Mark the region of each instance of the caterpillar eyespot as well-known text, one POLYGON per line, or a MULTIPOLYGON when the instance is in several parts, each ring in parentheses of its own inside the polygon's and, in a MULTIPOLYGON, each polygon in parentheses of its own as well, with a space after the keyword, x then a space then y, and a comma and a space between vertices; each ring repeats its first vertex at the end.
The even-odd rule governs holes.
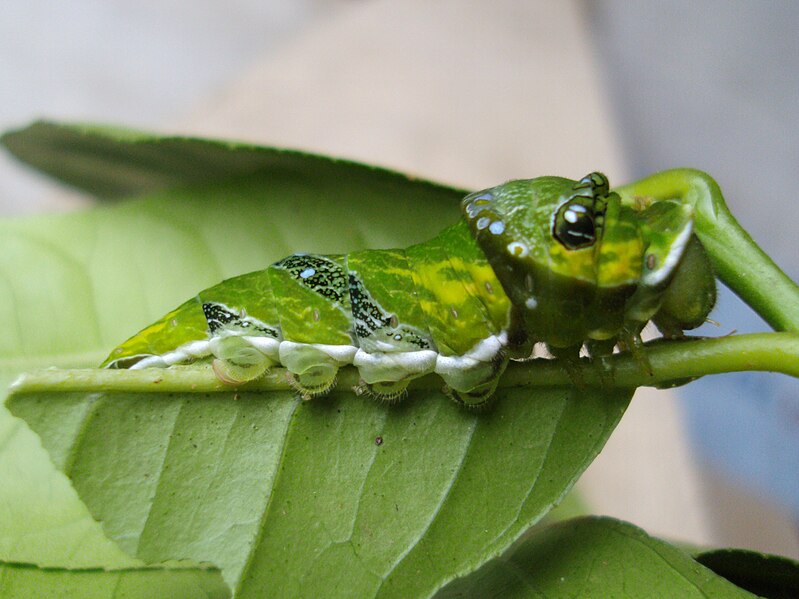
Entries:
POLYGON ((676 335, 703 322, 715 301, 715 280, 708 259, 693 232, 693 210, 675 199, 624 206, 601 173, 592 173, 577 181, 556 177, 517 180, 466 196, 462 201, 463 218, 427 242, 403 249, 359 251, 345 255, 292 254, 263 270, 231 278, 205 290, 113 350, 102 366, 122 368, 164 367, 201 360, 210 362, 221 381, 235 384, 258 378, 275 366, 285 367, 291 384, 306 399, 329 391, 341 366, 354 365, 363 381, 359 388, 386 399, 402 398, 410 380, 433 372, 441 376, 452 398, 473 407, 489 401, 509 360, 529 358, 536 343, 545 342, 558 356, 577 355, 583 345, 604 356, 618 342, 636 338, 650 319, 667 335, 676 335), (681 297, 703 296, 686 315, 681 297))

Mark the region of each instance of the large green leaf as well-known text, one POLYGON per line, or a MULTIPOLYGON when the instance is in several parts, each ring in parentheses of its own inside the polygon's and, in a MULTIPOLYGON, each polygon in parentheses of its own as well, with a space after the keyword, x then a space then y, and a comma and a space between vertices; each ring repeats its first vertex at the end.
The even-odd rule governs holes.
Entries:
POLYGON ((468 414, 437 392, 415 392, 402 404, 390 407, 343 392, 313 402, 301 402, 288 393, 155 394, 78 396, 67 394, 30 394, 13 396, 9 407, 39 432, 58 465, 66 471, 89 508, 121 547, 150 563, 178 557, 219 564, 229 582, 240 587, 242 596, 260 596, 267 591, 282 596, 316 592, 404 597, 427 594, 457 573, 464 573, 505 548, 558 501, 598 450, 620 416, 628 396, 579 393, 566 389, 503 390, 496 410, 486 414, 468 414), (76 434, 52 434, 60 422, 76 434))
MULTIPOLYGON (((330 177, 340 180, 342 189, 332 190, 326 201, 349 196, 364 186, 374 186, 374 193, 384 186, 398 185, 415 196, 402 198, 397 189, 398 210, 413 205, 424 206, 424 198, 429 193, 440 195, 433 203, 438 203, 445 198, 460 199, 462 192, 418 180, 414 183, 406 176, 380 168, 338 159, 278 148, 270 148, 229 141, 160 136, 125 129, 94 125, 65 125, 42 121, 19 130, 2 134, 0 140, 16 157, 47 174, 102 198, 121 198, 194 185, 205 185, 256 176, 271 180, 283 177, 312 185, 314 180, 330 177)), ((369 204, 356 199, 354 206, 344 202, 345 213, 350 214, 348 208, 369 204)), ((376 194, 378 203, 391 198, 376 194)), ((418 220, 422 232, 427 231, 423 221, 418 220)), ((400 214, 399 224, 405 222, 400 214)))
POLYGON ((12 417, 4 408, 0 406, 0 560, 34 564, 46 567, 79 568, 135 568, 143 564, 126 554, 104 535, 99 523, 94 520, 65 475, 55 470, 39 438, 21 421, 12 417))
POLYGON ((460 597, 511 597, 515 598, 566 597, 594 598, 621 597, 649 598, 678 597, 686 599, 694 597, 741 598, 753 596, 700 564, 678 548, 650 536, 635 526, 608 518, 587 517, 562 522, 538 529, 506 555, 487 563, 477 572, 451 583, 436 595, 437 599, 460 597))
POLYGON ((185 139, 168 139, 127 133, 121 138, 91 129, 38 124, 25 131, 7 134, 3 139, 17 154, 69 182, 83 184, 89 192, 107 189, 160 189, 148 198, 112 207, 65 215, 0 221, 0 319, 4 324, 4 335, 0 336, 0 376, 42 365, 79 366, 98 364, 108 349, 203 288, 237 274, 260 269, 292 251, 345 252, 356 248, 400 246, 424 240, 458 218, 459 192, 378 169, 292 152, 185 139), (208 171, 215 177, 199 187, 197 178, 208 171), (172 173, 169 188, 159 175, 164 171, 172 173))
MULTIPOLYGON (((436 391, 418 390, 400 405, 387 405, 343 392, 305 404, 287 392, 155 393, 18 393, 7 404, 40 436, 54 463, 70 477, 76 490, 110 538, 141 560, 189 559, 216 564, 241 596, 313 594, 408 596, 431 594, 448 580, 499 554, 558 501, 599 451, 623 413, 631 392, 511 387, 500 391, 496 410, 483 414, 466 413, 436 391)), ((7 379, 16 372, 48 365, 71 367, 96 365, 112 346, 201 289, 225 277, 261 268, 292 250, 332 252, 406 244, 426 238, 457 217, 458 192, 367 167, 274 150, 42 124, 3 139, 20 156, 71 183, 108 196, 150 190, 148 197, 80 213, 0 222, 0 314, 8 333, 0 339, 0 370, 7 379)), ((0 461, 19 461, 22 476, 29 456, 0 449, 0 461)), ((0 488, 0 505, 14 500, 0 488)))

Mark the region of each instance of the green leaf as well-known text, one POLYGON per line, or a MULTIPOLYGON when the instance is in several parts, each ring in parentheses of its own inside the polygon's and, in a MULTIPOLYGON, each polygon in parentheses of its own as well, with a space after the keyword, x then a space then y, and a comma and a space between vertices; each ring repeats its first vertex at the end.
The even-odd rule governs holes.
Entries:
POLYGON ((760 596, 775 599, 790 599, 799 597, 799 562, 782 557, 741 549, 721 549, 701 552, 694 556, 698 562, 736 585, 760 596))
POLYGON ((330 177, 340 179, 342 187, 327 200, 356 191, 363 185, 384 186, 399 185, 424 197, 399 199, 399 210, 418 200, 421 207, 428 192, 440 196, 434 203, 450 195, 456 203, 465 193, 383 169, 354 162, 279 148, 272 148, 221 140, 160 136, 127 129, 89 124, 83 125, 67 125, 45 121, 40 121, 22 129, 2 134, 0 141, 19 159, 57 179, 102 198, 121 198, 190 186, 213 185, 223 181, 256 177, 298 179, 324 179, 330 177))
MULTIPOLYGON (((4 137, 4 141, 42 167, 48 164, 74 182, 90 179, 95 190, 163 189, 165 169, 182 189, 113 207, 64 215, 0 221, 0 319, 5 333, 0 337, 0 384, 4 387, 20 372, 47 366, 73 367, 97 365, 111 347, 202 288, 234 274, 259 269, 288 253, 290 247, 337 251, 371 244, 402 244, 434 234, 441 225, 457 218, 457 192, 367 167, 279 151, 192 140, 174 140, 167 143, 148 135, 110 136, 80 128, 42 123, 4 137), (212 165, 212 173, 229 185, 213 185, 196 192, 185 187, 212 165), (417 224, 411 210, 416 200, 423 202, 430 219, 417 224), (349 213, 358 202, 363 220, 350 221, 349 213), (295 215, 297 209, 305 216, 305 226, 295 215)), ((14 480, 14 484, 0 484, 0 558, 51 566, 76 567, 124 565, 127 558, 106 538, 26 426, 3 409, 0 413, 0 480, 14 480)), ((84 413, 59 414, 57 406, 46 406, 53 426, 41 435, 50 445, 53 439, 68 441, 80 428, 84 413)), ((63 456, 50 454, 63 467, 63 456)))
POLYGON ((69 214, 0 221, 0 319, 5 325, 0 341, 0 375, 7 383, 14 373, 44 366, 76 367, 97 365, 111 347, 200 290, 230 276, 260 269, 294 250, 335 253, 366 247, 402 246, 427 239, 458 218, 461 192, 374 168, 294 152, 189 139, 173 139, 127 133, 120 138, 94 129, 41 123, 3 137, 3 142, 32 163, 91 191, 114 188, 117 195, 127 190, 160 189, 155 195, 113 207, 69 214), (214 175, 201 186, 196 186, 203 172, 214 175), (173 175, 166 183, 158 176, 163 170, 173 175))
POLYGON ((465 573, 504 549, 560 499, 599 450, 624 409, 629 395, 546 388, 537 390, 503 389, 495 410, 486 414, 469 414, 438 393, 419 391, 394 407, 341 392, 312 402, 301 402, 288 393, 152 394, 108 395, 36 394, 12 396, 9 407, 41 434, 45 443, 107 533, 129 552, 150 563, 178 557, 218 564, 243 596, 260 596, 268 590, 284 597, 315 591, 345 595, 414 596, 431 592, 455 574, 465 573), (55 421, 80 423, 79 431, 67 445, 47 436, 55 421))
MULTIPOLYGON (((98 567, 119 569, 141 566, 142 562, 127 555, 108 539, 80 499, 65 475, 55 470, 38 437, 21 421, 12 417, 4 407, 0 406, 0 560, 32 563, 40 566, 78 568, 98 567)), ((55 430, 56 435, 63 431, 55 430)))
MULTIPOLYGON (((7 404, 37 432, 55 464, 67 474, 91 513, 120 547, 148 563, 178 558, 214 563, 241 596, 310 594, 404 596, 428 595, 454 576, 468 572, 502 551, 560 500, 602 447, 622 414, 633 392, 582 390, 567 387, 507 388, 500 391, 496 409, 486 414, 466 413, 435 390, 415 390, 402 404, 388 405, 342 392, 304 404, 287 392, 155 393, 17 393, 7 404)), ((363 166, 289 152, 219 143, 42 124, 3 138, 16 154, 66 181, 109 197, 150 190, 148 197, 86 212, 0 222, 0 315, 8 329, 0 341, 0 370, 7 378, 19 371, 50 365, 76 367, 96 365, 114 345, 203 288, 229 276, 262 268, 293 250, 340 252, 366 247, 402 246, 427 238, 458 217, 459 192, 363 166)), ((1 459, 17 459, 23 475, 30 456, 0 454, 1 459)), ((17 500, 0 489, 0 506, 17 500)))
MULTIPOLYGON (((509 368, 494 411, 484 414, 465 413, 423 380, 400 406, 358 398, 347 390, 351 372, 332 396, 303 404, 291 394, 265 386, 236 393, 222 390, 196 367, 145 380, 120 391, 128 372, 107 385, 105 371, 67 371, 28 378, 7 403, 41 438, 41 443, 23 423, 0 410, 0 559, 62 569, 38 570, 32 566, 0 565, 0 582, 13 594, 29 588, 227 593, 216 577, 209 592, 199 588, 207 572, 140 570, 141 561, 156 563, 179 558, 218 564, 225 578, 243 596, 304 594, 394 596, 428 595, 456 576, 464 576, 492 558, 479 572, 450 584, 441 594, 481 595, 498 591, 595 596, 712 593, 714 596, 742 596, 738 589, 703 568, 684 554, 630 526, 600 519, 577 520, 537 530, 508 557, 496 558, 565 495, 619 422, 632 390, 574 389, 558 364, 509 368), (172 393, 141 391, 141 382, 172 393), (114 568, 114 572, 65 568, 114 568)), ((231 275, 258 269, 292 251, 344 252, 365 247, 401 246, 427 238, 455 219, 461 192, 354 163, 243 144, 161 137, 109 128, 42 123, 3 136, 3 142, 19 157, 60 179, 102 197, 147 196, 93 212, 0 222, 0 383, 21 371, 49 365, 79 367, 97 364, 111 347, 198 290, 231 275)), ((625 355, 614 359, 614 382, 631 388, 643 381, 660 383, 733 368, 777 369, 794 374, 799 338, 786 333, 652 346, 647 350, 651 372, 625 355)), ((753 554, 704 554, 701 558, 742 587, 787 597, 795 590, 795 564, 753 554)), ((594 384, 595 369, 579 367, 585 381, 594 384)), ((711 244, 711 254, 717 258, 727 254, 711 244)))
POLYGON ((157 597, 174 599, 221 598, 230 597, 230 590, 224 583, 218 570, 194 568, 145 568, 113 571, 89 570, 44 569, 24 564, 12 564, 0 562, 0 596, 7 598, 23 598, 28 599, 60 597, 68 598, 77 597, 84 599, 150 599, 157 597))
POLYGON ((643 598, 677 597, 684 598, 699 597, 732 598, 753 596, 698 563, 680 549, 650 536, 635 526, 609 518, 587 517, 566 521, 536 529, 506 555, 489 562, 473 574, 452 582, 435 596, 439 599, 462 597, 579 597, 583 598, 630 597, 643 598))

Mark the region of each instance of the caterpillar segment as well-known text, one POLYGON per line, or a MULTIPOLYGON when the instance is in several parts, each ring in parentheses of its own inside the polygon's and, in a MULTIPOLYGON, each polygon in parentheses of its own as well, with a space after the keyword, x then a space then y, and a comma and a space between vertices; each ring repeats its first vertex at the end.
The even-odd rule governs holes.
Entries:
POLYGON ((210 357, 216 375, 226 383, 237 384, 258 378, 275 365, 285 366, 291 385, 307 399, 325 393, 334 385, 339 368, 351 364, 358 368, 364 390, 387 401, 403 396, 411 379, 437 372, 445 381, 453 398, 472 404, 484 402, 492 393, 507 361, 502 355, 509 304, 485 259, 469 241, 468 227, 462 221, 441 235, 433 251, 420 245, 403 250, 370 250, 344 255, 293 254, 264 270, 236 277, 208 289, 115 349, 104 366, 137 368, 172 365, 210 357), (184 337, 169 348, 161 343, 165 330, 184 337), (470 255, 463 251, 463 244, 471 245, 470 255), (246 289, 258 291, 248 299, 246 289))
POLYGON ((622 205, 602 174, 592 173, 577 181, 556 177, 519 180, 471 194, 462 201, 463 218, 427 242, 402 249, 357 251, 346 255, 292 254, 263 270, 232 278, 205 290, 113 350, 102 366, 126 368, 164 367, 201 360, 210 361, 219 379, 231 385, 253 380, 277 366, 285 367, 289 383, 305 398, 324 394, 334 385, 339 368, 353 364, 362 379, 357 389, 390 401, 404 396, 410 380, 433 373, 441 377, 451 398, 470 406, 484 405, 494 393, 509 359, 528 359, 535 343, 543 342, 571 371, 582 347, 604 359, 618 346, 637 347, 642 327, 652 319, 666 335, 677 335, 702 323, 715 302, 715 279, 706 254, 694 234, 692 208, 675 200, 622 205))

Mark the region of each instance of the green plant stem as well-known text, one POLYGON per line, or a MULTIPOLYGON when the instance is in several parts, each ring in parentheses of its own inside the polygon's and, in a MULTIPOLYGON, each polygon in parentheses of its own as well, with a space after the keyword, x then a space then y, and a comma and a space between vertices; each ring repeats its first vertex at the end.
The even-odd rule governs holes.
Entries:
MULTIPOLYGON (((606 360, 613 373, 597 362, 583 361, 568 373, 558 361, 541 359, 511 364, 500 382, 501 387, 530 386, 567 386, 573 384, 603 387, 671 386, 703 375, 740 371, 772 371, 799 377, 799 333, 758 333, 710 339, 700 338, 673 341, 656 340, 645 345, 645 353, 649 367, 628 353, 617 354, 606 360)), ((209 365, 174 366, 167 369, 118 370, 81 369, 71 370, 47 369, 22 375, 11 385, 11 394, 42 392, 124 392, 199 393, 249 391, 291 391, 283 369, 275 369, 268 376, 234 388, 219 381, 209 365)), ((345 367, 338 378, 337 390, 350 391, 359 384, 357 370, 345 367)), ((443 385, 437 376, 427 376, 412 382, 411 389, 439 389, 443 385)))
POLYGON ((640 198, 651 198, 658 200, 676 198, 692 205, 695 210, 695 232, 710 256, 719 278, 757 312, 777 331, 799 331, 799 288, 761 249, 730 213, 717 183, 706 173, 691 169, 674 169, 654 174, 634 183, 615 189, 624 203, 632 205, 640 198))
MULTIPOLYGON (((612 372, 611 377, 596 363, 584 362, 578 373, 585 385, 601 386, 610 384, 614 387, 671 386, 705 375, 744 371, 763 371, 778 372, 799 378, 799 333, 777 333, 760 333, 714 338, 691 338, 668 341, 658 339, 645 345, 645 354, 648 366, 629 353, 616 354, 609 361, 612 372)), ((535 369, 524 369, 523 365, 516 365, 503 380, 503 385, 569 384, 569 376, 557 362, 550 362, 535 369), (534 380, 539 377, 545 377, 544 381, 534 380)))

